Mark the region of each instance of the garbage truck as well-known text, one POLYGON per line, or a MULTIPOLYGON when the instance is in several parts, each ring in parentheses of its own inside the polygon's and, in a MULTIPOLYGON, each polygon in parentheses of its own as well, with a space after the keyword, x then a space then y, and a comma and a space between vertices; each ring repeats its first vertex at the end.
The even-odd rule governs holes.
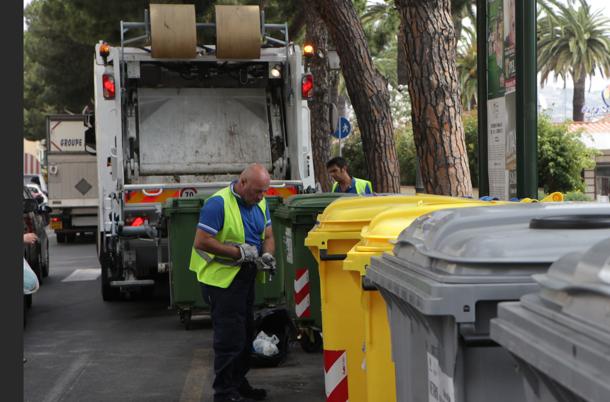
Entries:
POLYGON ((55 232, 58 243, 73 242, 77 234, 96 234, 98 225, 98 181, 96 156, 85 147, 85 135, 87 131, 90 114, 58 114, 46 116, 47 133, 47 142, 48 198, 52 211, 50 215, 50 227, 55 232))
POLYGON ((120 42, 113 45, 101 40, 95 47, 94 69, 95 133, 87 142, 96 149, 99 192, 97 247, 101 269, 102 298, 107 301, 123 298, 124 294, 153 288, 168 272, 168 239, 162 223, 162 204, 171 197, 200 197, 226 186, 248 165, 255 162, 266 166, 272 178, 270 193, 277 195, 311 191, 315 188, 307 101, 313 94, 313 77, 304 70, 300 47, 288 41, 287 24, 266 24, 257 6, 216 6, 216 23, 196 23, 194 5, 169 5, 151 4, 144 14, 144 22, 120 22, 120 42), (213 44, 202 44, 199 39, 214 36, 213 44))

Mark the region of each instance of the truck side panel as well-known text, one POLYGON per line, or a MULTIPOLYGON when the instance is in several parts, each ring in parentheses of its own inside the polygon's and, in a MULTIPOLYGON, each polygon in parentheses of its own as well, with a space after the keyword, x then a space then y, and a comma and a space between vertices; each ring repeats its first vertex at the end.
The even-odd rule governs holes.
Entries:
POLYGON ((97 161, 95 156, 87 154, 71 153, 66 154, 50 153, 47 157, 49 169, 49 173, 48 177, 49 183, 49 199, 52 207, 87 206, 97 206, 98 202, 98 194, 97 161))

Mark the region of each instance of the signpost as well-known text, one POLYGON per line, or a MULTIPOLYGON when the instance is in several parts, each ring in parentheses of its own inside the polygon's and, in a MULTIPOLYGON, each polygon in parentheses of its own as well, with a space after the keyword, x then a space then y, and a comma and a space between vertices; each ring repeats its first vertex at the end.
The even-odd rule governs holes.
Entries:
POLYGON ((340 143, 339 150, 339 157, 342 153, 342 140, 348 136, 351 132, 351 125, 349 121, 346 117, 341 117, 337 128, 332 134, 335 138, 339 139, 340 143))

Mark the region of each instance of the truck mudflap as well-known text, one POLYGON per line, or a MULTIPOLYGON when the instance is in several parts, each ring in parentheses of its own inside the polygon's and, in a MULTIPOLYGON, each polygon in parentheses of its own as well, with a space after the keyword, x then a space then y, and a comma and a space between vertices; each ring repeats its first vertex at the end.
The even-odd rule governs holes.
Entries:
MULTIPOLYGON (((195 197, 199 194, 210 194, 229 185, 231 182, 217 182, 215 183, 169 184, 135 184, 125 185, 124 198, 124 204, 131 204, 163 203, 170 198, 184 198, 195 197)), ((274 180, 266 193, 267 196, 279 196, 286 198, 302 192, 303 186, 302 181, 276 181, 274 180)))

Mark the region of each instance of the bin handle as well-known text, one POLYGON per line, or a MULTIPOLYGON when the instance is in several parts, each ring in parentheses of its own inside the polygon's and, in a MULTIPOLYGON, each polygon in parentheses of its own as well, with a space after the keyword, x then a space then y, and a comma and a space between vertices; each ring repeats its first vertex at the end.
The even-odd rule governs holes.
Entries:
POLYGON ((501 346, 490 338, 489 334, 485 334, 477 333, 475 331, 474 325, 470 324, 461 324, 459 328, 459 335, 465 347, 496 347, 501 346))
POLYGON ((347 255, 348 254, 328 254, 328 250, 324 249, 320 249, 320 260, 325 261, 341 261, 346 259, 347 255))
POLYGON ((531 219, 529 226, 532 229, 601 229, 610 228, 610 215, 602 214, 598 214, 594 215, 564 215, 550 216, 531 219))
POLYGON ((363 276, 361 282, 361 284, 362 290, 367 291, 378 291, 378 289, 374 283, 369 279, 365 276, 363 276))

